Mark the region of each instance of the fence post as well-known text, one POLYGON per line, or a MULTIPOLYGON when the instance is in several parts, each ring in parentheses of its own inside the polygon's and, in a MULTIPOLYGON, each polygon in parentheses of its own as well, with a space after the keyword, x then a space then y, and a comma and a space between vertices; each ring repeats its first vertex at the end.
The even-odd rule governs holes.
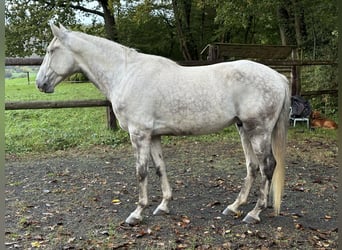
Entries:
POLYGON ((112 108, 112 105, 108 105, 106 108, 107 116, 107 123, 108 129, 115 130, 119 129, 118 128, 115 115, 112 108))
POLYGON ((213 45, 209 45, 208 49, 208 53, 207 60, 212 61, 217 60, 215 59, 219 59, 218 58, 217 46, 213 45))
POLYGON ((25 73, 27 73, 27 77, 28 85, 30 85, 30 75, 28 71, 25 73))
MULTIPOLYGON (((300 95, 301 91, 301 81, 300 76, 301 70, 301 66, 295 65, 294 64, 291 68, 291 75, 292 81, 291 85, 292 89, 292 95, 300 95)), ((299 58, 299 48, 294 48, 296 49, 293 49, 291 54, 292 60, 298 60, 299 58)))
POLYGON ((291 68, 292 88, 292 95, 300 95, 301 90, 300 75, 300 66, 292 66, 291 68))

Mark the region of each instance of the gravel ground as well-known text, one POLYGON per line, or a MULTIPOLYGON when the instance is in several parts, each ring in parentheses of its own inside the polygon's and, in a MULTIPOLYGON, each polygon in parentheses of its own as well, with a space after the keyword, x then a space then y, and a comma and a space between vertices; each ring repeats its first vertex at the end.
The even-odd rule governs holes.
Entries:
MULTIPOLYGON (((338 169, 336 140, 322 141, 317 137, 298 142, 293 140, 288 142, 287 168, 285 193, 280 216, 274 217, 272 208, 268 208, 262 212, 260 224, 248 225, 242 223, 243 216, 225 215, 221 213, 225 207, 235 199, 239 191, 245 175, 244 158, 240 143, 223 141, 213 142, 197 142, 193 140, 179 139, 164 146, 164 154, 173 191, 173 199, 170 204, 171 214, 163 216, 152 216, 152 212, 161 200, 160 184, 151 166, 149 178, 149 189, 150 205, 146 210, 144 220, 140 225, 132 227, 124 223, 125 218, 135 209, 137 198, 137 184, 134 171, 134 161, 130 146, 126 145, 113 149, 109 147, 97 147, 90 150, 71 150, 41 155, 28 155, 21 157, 6 155, 6 226, 5 231, 6 249, 197 249, 337 249, 338 230, 337 225, 337 207, 338 169)), ((257 198, 257 190, 253 189, 249 197, 249 203, 241 208, 245 215, 254 206, 257 198)))

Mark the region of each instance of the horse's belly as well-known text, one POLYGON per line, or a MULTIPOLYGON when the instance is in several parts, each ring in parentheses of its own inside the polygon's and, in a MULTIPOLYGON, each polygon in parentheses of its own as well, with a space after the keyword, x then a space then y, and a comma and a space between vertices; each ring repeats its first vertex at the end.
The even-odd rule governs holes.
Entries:
POLYGON ((213 117, 205 117, 205 116, 193 118, 193 117, 188 118, 184 117, 184 118, 176 116, 173 120, 158 120, 154 122, 153 134, 166 135, 197 135, 213 133, 219 131, 237 121, 234 117, 229 118, 224 117, 213 119, 213 117))

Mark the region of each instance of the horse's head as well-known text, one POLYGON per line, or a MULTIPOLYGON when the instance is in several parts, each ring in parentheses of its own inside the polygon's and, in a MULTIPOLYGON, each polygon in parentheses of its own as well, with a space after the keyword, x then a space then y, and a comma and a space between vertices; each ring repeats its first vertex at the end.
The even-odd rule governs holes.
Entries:
POLYGON ((60 28, 52 24, 51 29, 54 35, 54 37, 47 49, 47 52, 45 56, 42 64, 37 75, 36 82, 38 89, 43 92, 48 93, 53 93, 55 86, 67 77, 74 73, 79 72, 79 68, 75 59, 73 52, 68 48, 67 44, 69 39, 68 36, 69 31, 60 24, 60 28))

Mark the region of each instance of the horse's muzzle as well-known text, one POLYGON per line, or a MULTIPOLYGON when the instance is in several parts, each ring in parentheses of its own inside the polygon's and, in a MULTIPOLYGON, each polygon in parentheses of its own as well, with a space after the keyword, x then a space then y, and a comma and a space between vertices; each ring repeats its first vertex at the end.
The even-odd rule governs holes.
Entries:
POLYGON ((46 82, 45 83, 41 83, 37 81, 36 83, 37 87, 39 90, 40 91, 46 93, 53 93, 54 91, 54 87, 46 82))

